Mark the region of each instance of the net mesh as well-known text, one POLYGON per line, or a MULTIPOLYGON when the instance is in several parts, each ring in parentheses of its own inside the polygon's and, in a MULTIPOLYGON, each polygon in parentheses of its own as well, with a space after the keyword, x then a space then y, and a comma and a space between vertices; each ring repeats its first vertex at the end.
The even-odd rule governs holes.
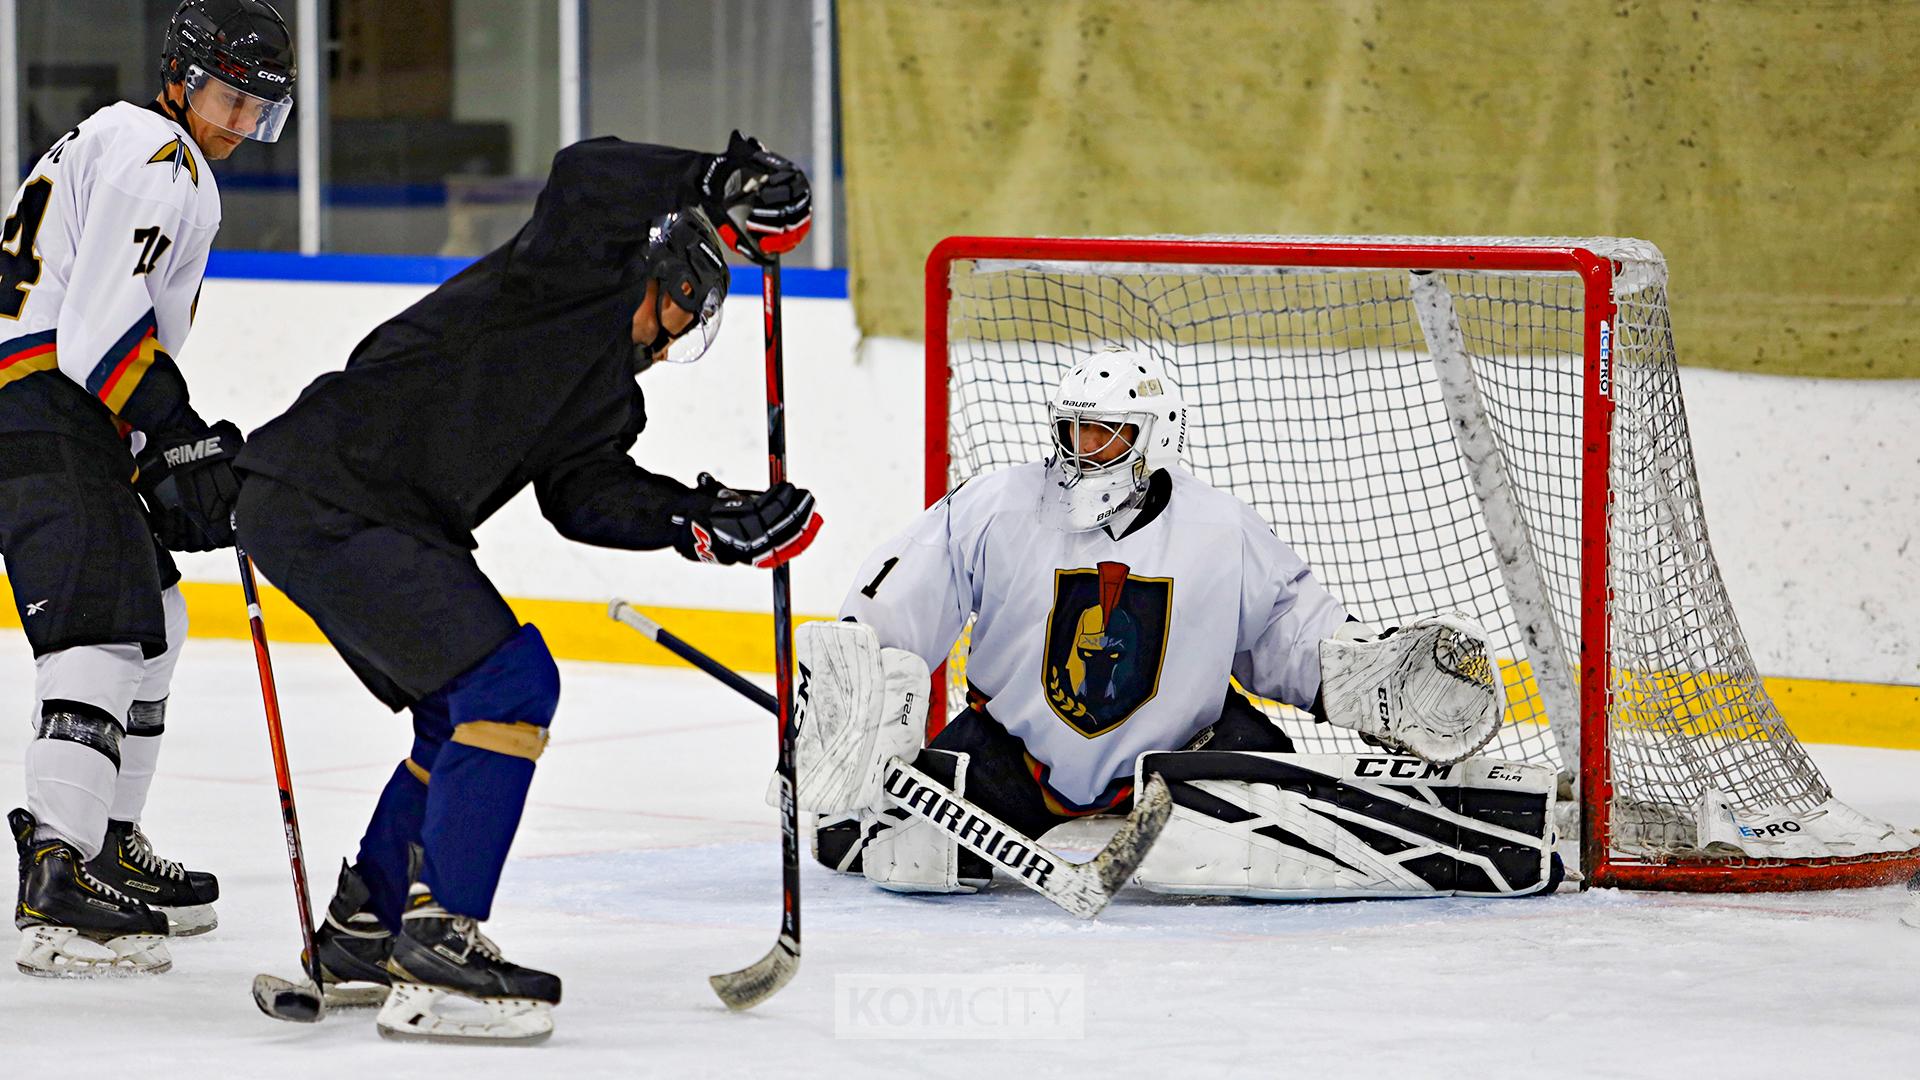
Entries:
MULTIPOLYGON (((1584 290, 1577 274, 1437 271, 1453 302, 1489 423, 1501 449, 1565 656, 1530 657, 1411 302, 1408 271, 1129 263, 1123 253, 1097 262, 957 260, 949 273, 950 483, 1047 454, 1047 395, 1078 353, 1111 341, 1144 347, 1161 355, 1190 406, 1191 471, 1253 505, 1358 618, 1382 627, 1447 609, 1467 612, 1490 631, 1508 685, 1508 721, 1488 753, 1572 770, 1578 747, 1555 740, 1532 666, 1538 661, 1578 674, 1584 290)), ((1693 811, 1705 789, 1718 789, 1736 809, 1809 808, 1828 798, 1828 788, 1761 687, 1709 548, 1685 421, 1659 252, 1641 241, 1578 241, 1617 261, 1610 585, 1612 697, 1607 724, 1615 790, 1611 844, 1618 851, 1658 857, 1694 853, 1693 811)), ((1364 751, 1352 735, 1276 706, 1274 715, 1304 752, 1364 751)), ((964 642, 949 671, 964 672, 964 642)), ((1562 247, 1569 241, 1503 241, 1562 247)))

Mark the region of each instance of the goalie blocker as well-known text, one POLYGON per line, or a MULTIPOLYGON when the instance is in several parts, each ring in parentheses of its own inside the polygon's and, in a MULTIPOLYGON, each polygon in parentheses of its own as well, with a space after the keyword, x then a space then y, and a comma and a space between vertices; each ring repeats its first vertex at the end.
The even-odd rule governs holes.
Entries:
POLYGON ((1167 826, 1136 874, 1135 881, 1152 892, 1290 900, 1452 896, 1513 897, 1555 891, 1563 875, 1552 826, 1557 777, 1546 767, 1482 758, 1443 765, 1398 755, 1250 753, 1201 750, 1141 754, 1136 774, 1160 773, 1170 787, 1175 807, 1167 826))

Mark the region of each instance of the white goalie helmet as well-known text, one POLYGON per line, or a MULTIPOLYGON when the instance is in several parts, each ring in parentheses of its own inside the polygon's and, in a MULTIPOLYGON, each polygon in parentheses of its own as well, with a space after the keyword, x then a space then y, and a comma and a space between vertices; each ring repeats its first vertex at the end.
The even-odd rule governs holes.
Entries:
POLYGON ((1141 500, 1153 472, 1179 464, 1184 458, 1187 420, 1185 404, 1160 359, 1143 348, 1110 345, 1078 360, 1057 386, 1050 404, 1051 454, 1043 510, 1067 531, 1086 531, 1103 525, 1141 500))

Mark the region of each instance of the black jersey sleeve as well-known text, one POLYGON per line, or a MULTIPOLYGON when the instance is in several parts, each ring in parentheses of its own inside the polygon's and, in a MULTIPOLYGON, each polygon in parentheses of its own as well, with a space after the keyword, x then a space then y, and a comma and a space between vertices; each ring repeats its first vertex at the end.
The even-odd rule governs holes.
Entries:
POLYGON ((556 154, 547 184, 538 199, 534 213, 513 244, 513 262, 523 290, 552 295, 597 293, 620 287, 632 271, 636 255, 645 241, 649 222, 663 214, 697 205, 697 179, 714 154, 603 137, 572 144, 556 154))
POLYGON ((671 546, 675 535, 669 516, 693 491, 673 478, 646 471, 610 441, 603 449, 567 460, 534 481, 535 493, 542 513, 566 539, 598 546, 631 550, 653 550, 671 546))

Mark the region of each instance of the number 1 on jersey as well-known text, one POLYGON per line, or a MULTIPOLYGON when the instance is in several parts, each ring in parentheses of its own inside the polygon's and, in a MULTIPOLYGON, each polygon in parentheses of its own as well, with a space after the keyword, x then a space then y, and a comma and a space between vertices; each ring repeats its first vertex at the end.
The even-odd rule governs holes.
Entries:
POLYGON ((895 556, 885 560, 880 570, 871 582, 860 590, 862 594, 869 599, 876 598, 877 591, 880 585, 899 561, 899 557, 895 556))

